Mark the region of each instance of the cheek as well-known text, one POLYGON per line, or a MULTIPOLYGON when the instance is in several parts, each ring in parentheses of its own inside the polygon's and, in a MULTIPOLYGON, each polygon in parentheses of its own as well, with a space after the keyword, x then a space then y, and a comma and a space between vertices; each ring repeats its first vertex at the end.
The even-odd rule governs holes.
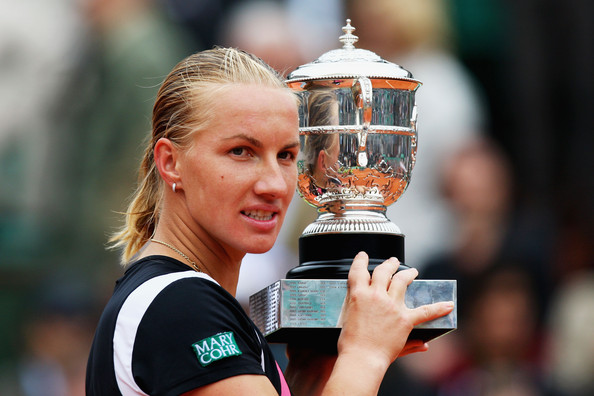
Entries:
POLYGON ((285 181, 288 187, 290 195, 292 196, 292 193, 296 191, 297 188, 298 172, 296 164, 294 167, 292 167, 286 172, 285 177, 285 181))
POLYGON ((222 171, 218 169, 218 173, 215 169, 209 180, 212 185, 210 188, 217 193, 222 200, 224 197, 237 199, 241 195, 245 195, 250 187, 251 181, 245 171, 241 170, 236 170, 229 169, 222 171))

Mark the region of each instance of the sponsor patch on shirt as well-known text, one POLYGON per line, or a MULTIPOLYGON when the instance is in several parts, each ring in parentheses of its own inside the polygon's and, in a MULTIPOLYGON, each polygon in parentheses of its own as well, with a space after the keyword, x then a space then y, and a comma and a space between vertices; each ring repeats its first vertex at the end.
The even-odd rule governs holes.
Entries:
POLYGON ((196 354, 201 365, 205 367, 214 362, 231 356, 241 355, 242 353, 235 340, 233 332, 224 332, 204 339, 193 344, 192 347, 196 354))

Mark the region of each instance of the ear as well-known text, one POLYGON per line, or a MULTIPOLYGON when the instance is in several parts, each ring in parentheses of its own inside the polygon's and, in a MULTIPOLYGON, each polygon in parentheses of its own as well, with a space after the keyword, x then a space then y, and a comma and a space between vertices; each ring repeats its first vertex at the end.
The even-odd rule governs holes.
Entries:
POLYGON ((318 157, 316 163, 316 169, 317 169, 322 172, 325 172, 327 168, 326 163, 326 154, 324 150, 320 150, 319 154, 318 152, 318 157))
POLYGON ((179 151, 168 138, 160 138, 155 145, 154 152, 154 156, 155 164, 161 176, 168 185, 171 186, 176 183, 176 188, 181 187, 180 176, 178 170, 178 157, 179 151))

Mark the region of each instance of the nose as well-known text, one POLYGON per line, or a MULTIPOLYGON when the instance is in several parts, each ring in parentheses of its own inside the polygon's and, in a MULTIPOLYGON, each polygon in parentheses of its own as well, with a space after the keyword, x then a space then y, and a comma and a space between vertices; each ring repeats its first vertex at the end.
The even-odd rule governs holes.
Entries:
POLYGON ((287 178, 289 173, 289 169, 283 169, 283 166, 281 165, 276 161, 264 162, 261 164, 256 182, 254 186, 254 190, 257 195, 261 195, 273 198, 281 198, 288 194, 290 187, 287 178))

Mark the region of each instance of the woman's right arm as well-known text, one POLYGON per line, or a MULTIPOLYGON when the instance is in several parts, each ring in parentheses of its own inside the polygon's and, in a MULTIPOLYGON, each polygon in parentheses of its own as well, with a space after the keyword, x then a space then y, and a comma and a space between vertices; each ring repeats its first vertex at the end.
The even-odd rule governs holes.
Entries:
POLYGON ((389 366, 397 357, 427 349, 427 345, 419 341, 405 342, 414 326, 450 313, 454 303, 442 302, 411 309, 405 306, 404 299, 407 287, 419 273, 414 269, 396 272, 400 263, 394 258, 388 260, 376 268, 371 277, 367 269, 368 259, 366 253, 359 253, 354 260, 349 274, 344 323, 338 343, 338 356, 334 358, 327 356, 320 356, 319 365, 309 359, 298 358, 295 362, 291 357, 287 373, 287 378, 295 395, 376 395, 385 373, 389 366), (309 377, 318 376, 314 379, 309 377))

